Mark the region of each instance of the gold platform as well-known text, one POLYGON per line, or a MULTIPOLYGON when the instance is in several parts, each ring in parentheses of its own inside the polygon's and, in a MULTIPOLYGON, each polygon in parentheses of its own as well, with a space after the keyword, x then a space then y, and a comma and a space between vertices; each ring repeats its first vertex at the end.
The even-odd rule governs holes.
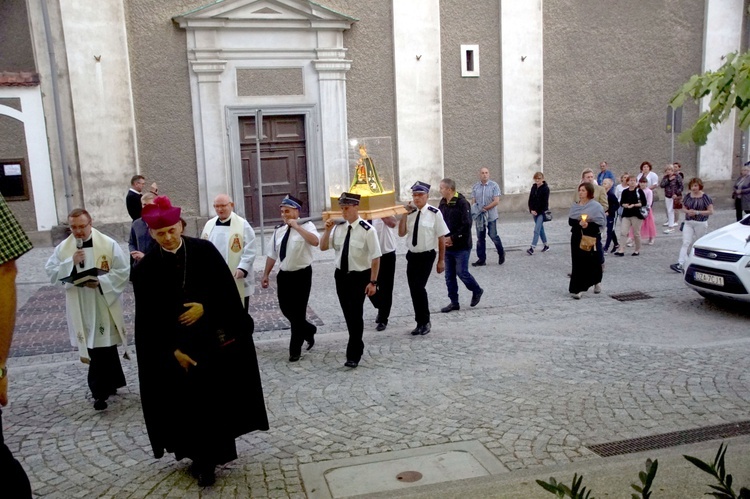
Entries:
MULTIPOLYGON (((397 205, 394 191, 387 191, 380 194, 361 195, 359 207, 360 213, 364 211, 373 211, 392 207, 397 205)), ((340 211, 340 207, 338 203, 338 197, 331 197, 331 211, 340 211)))

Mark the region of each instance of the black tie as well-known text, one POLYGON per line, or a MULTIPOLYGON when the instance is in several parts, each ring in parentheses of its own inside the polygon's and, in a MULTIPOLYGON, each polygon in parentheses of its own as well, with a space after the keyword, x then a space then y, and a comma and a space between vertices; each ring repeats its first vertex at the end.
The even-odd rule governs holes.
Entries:
POLYGON ((287 243, 289 238, 290 230, 290 226, 287 226, 287 229, 283 237, 280 247, 279 255, 282 262, 285 259, 286 255, 287 243))
POLYGON ((350 224, 348 227, 347 234, 343 246, 341 255, 340 270, 345 273, 348 273, 349 269, 348 258, 349 252, 349 248, 350 236, 352 227, 350 224))
POLYGON ((421 212, 421 210, 417 212, 417 216, 416 216, 414 225, 412 241, 412 246, 417 246, 418 238, 418 230, 421 212))

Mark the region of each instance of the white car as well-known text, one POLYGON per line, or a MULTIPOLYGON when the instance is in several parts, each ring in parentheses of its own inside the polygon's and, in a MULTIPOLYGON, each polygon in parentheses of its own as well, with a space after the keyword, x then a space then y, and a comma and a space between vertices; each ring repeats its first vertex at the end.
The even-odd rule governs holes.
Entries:
POLYGON ((750 216, 746 216, 743 220, 726 226, 709 233, 697 240, 694 244, 684 265, 684 278, 687 285, 705 297, 709 296, 725 298, 750 302, 750 216))

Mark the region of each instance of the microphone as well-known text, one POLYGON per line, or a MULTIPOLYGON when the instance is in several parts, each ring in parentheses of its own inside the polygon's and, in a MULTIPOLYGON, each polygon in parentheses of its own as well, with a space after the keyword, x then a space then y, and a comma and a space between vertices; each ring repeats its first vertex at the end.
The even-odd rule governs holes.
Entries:
MULTIPOLYGON (((76 242, 76 246, 79 250, 83 248, 83 239, 79 238, 75 238, 76 242)), ((83 260, 79 263, 79 267, 82 268, 84 267, 84 262, 83 260)))

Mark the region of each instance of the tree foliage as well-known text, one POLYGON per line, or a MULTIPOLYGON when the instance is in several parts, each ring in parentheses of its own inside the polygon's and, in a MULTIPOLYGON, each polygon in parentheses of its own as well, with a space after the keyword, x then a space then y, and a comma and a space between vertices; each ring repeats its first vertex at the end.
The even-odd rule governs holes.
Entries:
POLYGON ((704 145, 713 127, 726 120, 734 108, 738 110, 738 125, 743 130, 747 130, 750 125, 750 51, 741 54, 733 53, 726 56, 726 62, 719 69, 692 76, 688 82, 683 85, 670 101, 672 108, 679 108, 688 98, 697 101, 704 97, 709 97, 708 109, 702 112, 692 126, 680 134, 679 139, 684 142, 693 142, 698 145, 704 145))

